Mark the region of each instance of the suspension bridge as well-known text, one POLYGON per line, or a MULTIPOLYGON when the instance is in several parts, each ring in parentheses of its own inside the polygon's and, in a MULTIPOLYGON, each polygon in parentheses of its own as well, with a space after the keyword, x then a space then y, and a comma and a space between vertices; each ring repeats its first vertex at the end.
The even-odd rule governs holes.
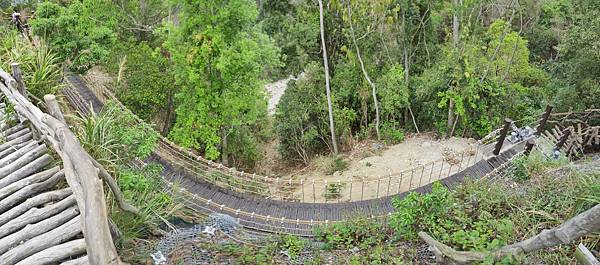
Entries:
MULTIPOLYGON (((555 156, 557 152, 575 157, 590 151, 597 151, 600 146, 600 110, 592 109, 582 112, 552 113, 550 106, 540 118, 536 131, 507 138, 513 122, 507 119, 502 127, 483 138, 473 150, 468 150, 451 159, 436 161, 400 172, 391 173, 385 176, 366 176, 360 179, 334 183, 272 176, 262 176, 239 171, 205 159, 191 150, 180 147, 161 137, 153 154, 145 161, 132 161, 133 166, 142 166, 147 163, 156 162, 164 166, 163 181, 168 190, 182 197, 188 206, 202 213, 222 213, 233 217, 245 228, 266 232, 311 236, 315 227, 361 216, 372 218, 386 218, 393 211, 391 197, 405 197, 410 192, 426 193, 431 191, 432 183, 439 182, 452 190, 466 178, 484 178, 496 175, 509 165, 511 160, 529 153, 534 148, 549 156, 555 156), (370 192, 365 194, 365 189, 376 189, 375 193, 370 192)), ((0 166, 0 264, 118 264, 118 258, 110 232, 102 183, 103 169, 82 147, 66 123, 54 95, 44 96, 44 112, 31 102, 17 63, 13 65, 12 75, 0 70, 0 89, 5 101, 0 106, 0 166)), ((129 111, 106 89, 96 94, 84 84, 79 76, 67 72, 66 85, 62 92, 72 107, 85 115, 99 112, 108 101, 113 101, 125 111, 129 111)))

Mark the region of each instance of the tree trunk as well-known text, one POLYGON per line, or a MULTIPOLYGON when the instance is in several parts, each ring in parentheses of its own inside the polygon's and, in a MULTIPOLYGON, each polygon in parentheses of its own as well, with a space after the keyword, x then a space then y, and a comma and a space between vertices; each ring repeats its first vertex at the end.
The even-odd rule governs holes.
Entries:
POLYGON ((326 84, 326 89, 328 106, 329 122, 334 154, 338 154, 338 149, 335 131, 333 115, 333 109, 332 105, 331 96, 329 76, 329 68, 325 41, 324 24, 324 20, 323 7, 322 0, 318 0, 319 5, 320 31, 322 46, 322 52, 324 64, 324 68, 326 84))
POLYGON ((351 35, 355 48, 362 72, 365 78, 371 87, 372 89, 372 95, 374 103, 376 114, 375 121, 376 119, 376 133, 378 141, 381 141, 379 126, 380 128, 380 119, 379 106, 376 91, 376 87, 365 68, 363 60, 356 39, 353 26, 352 20, 352 16, 351 3, 348 3, 348 14, 350 22, 349 21, 351 31, 351 35))
POLYGON ((562 244, 566 244, 587 234, 600 231, 600 203, 590 209, 568 220, 558 227, 549 230, 547 229, 532 237, 516 243, 502 247, 489 253, 470 251, 458 251, 436 240, 424 232, 419 232, 419 236, 431 247, 439 262, 443 262, 447 258, 450 262, 458 264, 465 264, 482 261, 490 255, 496 260, 500 260, 504 257, 509 256, 514 256, 562 244))
MULTIPOLYGON (((459 0, 453 0, 453 17, 452 32, 453 46, 455 50, 458 50, 459 42, 460 38, 459 25, 459 9, 460 5, 459 0)), ((449 100, 448 111, 447 134, 447 136, 449 139, 452 135, 454 124, 454 111, 455 105, 454 101, 451 97, 449 100)))
POLYGON ((225 128, 221 128, 221 162, 224 166, 228 167, 229 165, 228 155, 227 151, 228 145, 228 136, 227 131, 225 128))

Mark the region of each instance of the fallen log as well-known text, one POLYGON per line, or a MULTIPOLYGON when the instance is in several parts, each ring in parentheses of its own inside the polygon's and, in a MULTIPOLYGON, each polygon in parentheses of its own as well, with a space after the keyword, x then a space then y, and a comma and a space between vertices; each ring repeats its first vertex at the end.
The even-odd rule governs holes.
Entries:
POLYGON ((52 162, 52 159, 50 155, 44 154, 21 168, 13 172, 4 178, 0 179, 0 189, 5 187, 25 177, 35 173, 46 166, 52 162))
POLYGON ((64 178, 64 172, 60 171, 54 175, 49 179, 43 182, 33 184, 26 187, 12 194, 4 199, 0 200, 0 212, 5 211, 16 204, 26 199, 32 195, 51 188, 57 184, 60 180, 64 178))
POLYGON ((546 229, 534 236, 523 241, 502 247, 496 250, 489 252, 463 251, 458 251, 436 240, 424 232, 418 232, 419 237, 427 243, 439 262, 447 262, 455 264, 469 264, 475 262, 480 262, 491 256, 494 260, 498 261, 505 257, 515 256, 561 244, 566 244, 589 233, 600 231, 600 203, 590 209, 568 220, 559 226, 553 229, 546 229))
POLYGON ((80 255, 86 253, 86 247, 84 239, 77 239, 55 246, 54 246, 39 252, 19 262, 14 265, 36 265, 55 264, 60 261, 70 257, 80 255))
POLYGON ((23 155, 11 163, 0 168, 0 179, 1 179, 10 174, 18 169, 23 167, 30 163, 42 155, 47 153, 47 149, 45 145, 39 145, 33 149, 23 155))
POLYGON ((32 184, 44 181, 59 171, 59 167, 57 166, 47 170, 37 173, 13 183, 1 189, 0 190, 0 200, 21 189, 22 188, 32 184))
MULTIPOLYGON (((10 249, 20 244, 20 242, 25 242, 28 240, 52 230, 64 224, 73 218, 73 217, 78 216, 79 212, 76 206, 72 206, 56 215, 43 220, 37 223, 28 225, 22 229, 15 232, 0 239, 0 255, 6 252, 10 249)), ((56 244, 57 242, 52 241, 50 242, 43 242, 49 244, 56 244)))
POLYGON ((36 223, 48 218, 56 214, 61 212, 71 206, 75 205, 75 200, 72 195, 56 203, 40 208, 33 208, 28 211, 20 216, 8 222, 0 227, 0 238, 10 234, 26 226, 27 225, 36 223))
POLYGON ((1 214, 0 215, 0 225, 2 225, 17 217, 31 209, 31 208, 46 204, 47 203, 61 200, 73 194, 69 187, 64 189, 51 191, 34 196, 36 197, 29 198, 24 202, 20 204, 1 214))
POLYGON ((72 238, 81 233, 81 217, 77 215, 67 222, 58 227, 24 242, 24 243, 15 247, 0 255, 0 259, 6 264, 13 264, 44 249, 46 249, 58 243, 64 242, 72 238))

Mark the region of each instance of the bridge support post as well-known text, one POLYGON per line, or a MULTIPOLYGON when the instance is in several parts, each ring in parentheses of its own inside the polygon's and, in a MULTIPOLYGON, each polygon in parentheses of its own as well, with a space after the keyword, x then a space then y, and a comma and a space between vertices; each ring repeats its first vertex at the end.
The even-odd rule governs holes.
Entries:
POLYGON ((55 96, 51 94, 44 95, 44 99, 48 113, 55 118, 66 124, 65 118, 64 117, 61 111, 58 103, 55 96))
POLYGON ((524 151, 524 155, 527 157, 529 156, 535 144, 535 140, 533 139, 529 139, 526 143, 524 151))
POLYGON ((23 80, 21 71, 19 63, 13 63, 11 64, 12 70, 12 74, 15 80, 16 80, 17 86, 19 93, 23 95, 27 100, 28 98, 27 91, 23 80))
POLYGON ((553 109, 553 106, 551 105, 547 105, 546 109, 541 119, 539 124, 536 129, 535 135, 539 136, 542 132, 545 125, 546 124, 553 109))
POLYGON ((571 131, 569 128, 565 128, 562 132, 562 135, 558 142, 556 144, 554 148, 554 150, 559 150, 563 147, 571 133, 571 131))
POLYGON ((497 139, 497 142, 494 149, 493 154, 497 156, 500 152, 504 141, 512 123, 513 122, 511 119, 507 118, 504 121, 504 125, 501 131, 500 130, 500 134, 497 139))

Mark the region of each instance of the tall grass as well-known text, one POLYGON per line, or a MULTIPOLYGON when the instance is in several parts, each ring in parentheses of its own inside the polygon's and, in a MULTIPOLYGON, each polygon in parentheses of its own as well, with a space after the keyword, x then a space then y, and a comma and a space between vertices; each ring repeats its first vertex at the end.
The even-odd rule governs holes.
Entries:
POLYGON ((45 94, 56 94, 60 87, 60 82, 62 75, 62 70, 59 58, 53 50, 42 40, 35 46, 19 34, 14 30, 5 26, 0 26, 0 34, 3 34, 0 38, 0 65, 4 71, 10 71, 11 67, 10 64, 16 62, 20 64, 24 81, 30 93, 41 99, 45 94))

